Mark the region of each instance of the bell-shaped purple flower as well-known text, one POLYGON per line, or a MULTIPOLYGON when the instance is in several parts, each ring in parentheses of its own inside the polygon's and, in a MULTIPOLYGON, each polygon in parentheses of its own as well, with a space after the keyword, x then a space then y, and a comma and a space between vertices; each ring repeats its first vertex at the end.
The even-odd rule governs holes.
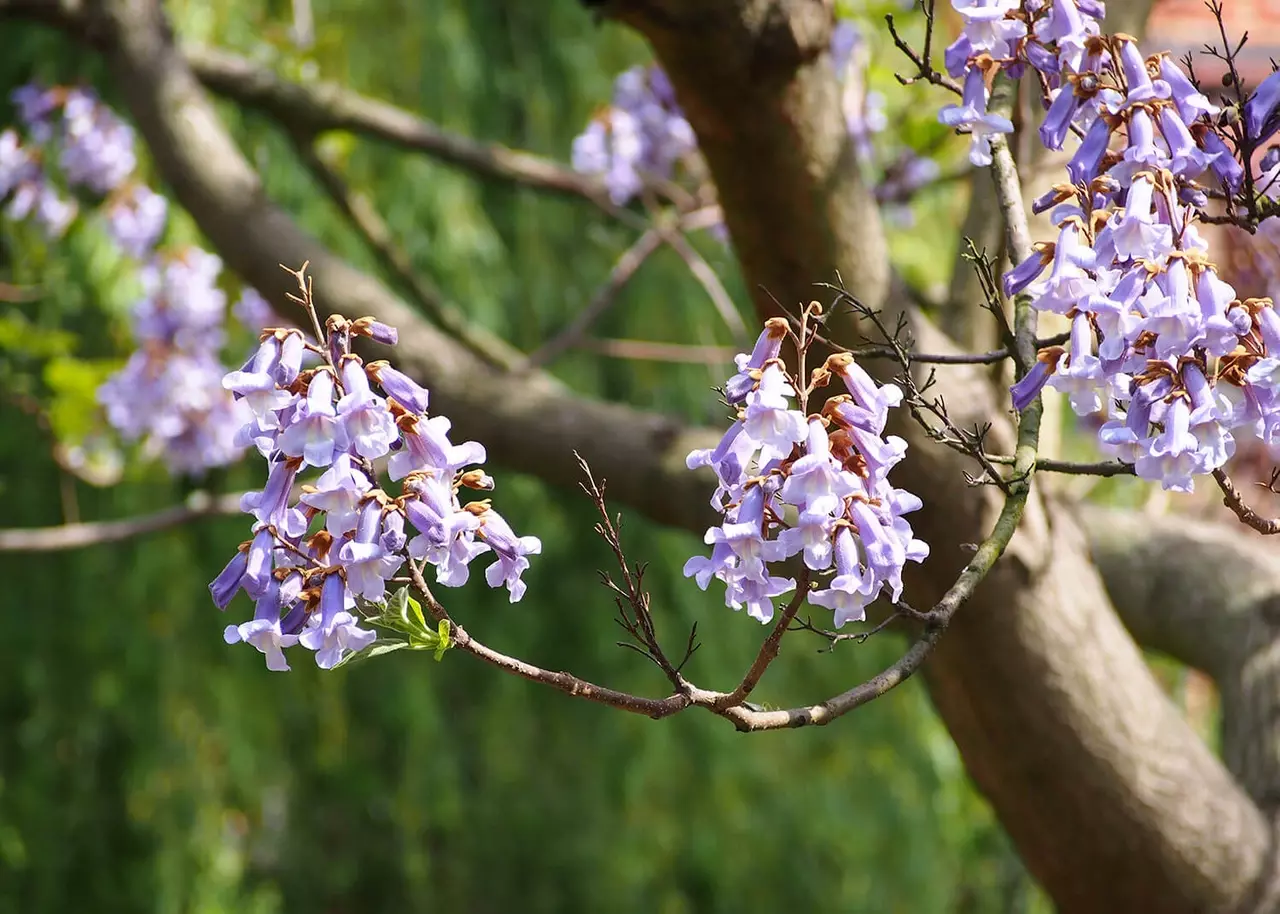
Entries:
POLYGON ((358 507, 372 485, 364 473, 354 468, 350 456, 346 454, 339 454, 329 468, 319 477, 314 487, 304 492, 300 499, 303 503, 325 513, 325 528, 331 534, 339 536, 355 527, 358 516, 358 507))
POLYGON ((968 131, 972 135, 969 157, 972 164, 979 167, 991 165, 990 136, 1014 132, 1012 123, 1005 117, 988 113, 985 74, 982 68, 972 64, 966 74, 963 89, 962 104, 945 106, 939 113, 939 121, 947 126, 968 131))
POLYGON ((1280 129, 1280 71, 1275 71, 1261 82, 1244 106, 1244 121, 1247 132, 1256 145, 1264 142, 1280 129))
POLYGON ((388 453, 399 435, 394 418, 383 399, 372 393, 363 365, 357 356, 346 356, 342 364, 341 371, 345 393, 337 403, 337 415, 344 428, 345 437, 356 454, 367 459, 375 459, 388 453))
POLYGON ((783 318, 772 318, 767 321, 750 354, 738 354, 735 358, 737 373, 725 384, 725 395, 727 403, 736 404, 743 402, 756 384, 751 372, 761 370, 766 362, 779 357, 782 342, 787 332, 787 321, 783 318))
POLYGON ((811 592, 807 599, 813 604, 834 610, 833 624, 838 628, 850 622, 859 622, 865 620, 865 606, 873 600, 879 588, 870 574, 865 573, 859 561, 857 542, 849 526, 842 526, 836 535, 834 548, 837 573, 827 588, 811 592))
POLYGON ((542 547, 540 539, 533 536, 517 536, 506 521, 496 512, 490 509, 480 514, 481 525, 477 533, 497 556, 497 560, 486 569, 486 582, 492 587, 506 586, 509 593, 509 602, 518 602, 527 590, 521 576, 529 567, 528 555, 540 554, 542 547))
POLYGON ((376 361, 369 364, 367 368, 387 396, 392 398, 411 411, 420 414, 428 412, 429 392, 403 373, 392 367, 385 361, 376 361))
POLYGON ((230 561, 209 586, 214 603, 220 610, 224 611, 241 588, 243 579, 247 569, 248 555, 246 550, 242 549, 237 551, 230 561))
POLYGON ((1181 68, 1167 53, 1160 57, 1160 78, 1170 86, 1172 98, 1180 116, 1189 125, 1202 116, 1216 116, 1220 109, 1198 90, 1181 68))
POLYGON ((346 449, 348 445, 345 428, 337 422, 333 399, 334 386, 332 375, 326 370, 317 370, 310 382, 306 399, 293 417, 287 428, 283 429, 278 440, 281 451, 290 456, 303 458, 307 464, 316 467, 327 467, 332 463, 336 453, 346 449))

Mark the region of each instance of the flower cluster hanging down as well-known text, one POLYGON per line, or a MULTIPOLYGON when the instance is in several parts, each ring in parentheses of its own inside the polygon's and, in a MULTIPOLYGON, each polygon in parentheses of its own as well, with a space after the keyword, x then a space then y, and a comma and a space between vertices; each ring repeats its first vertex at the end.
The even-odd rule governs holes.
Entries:
MULTIPOLYGON (((688 468, 712 467, 719 481, 711 504, 724 515, 724 524, 708 529, 705 540, 712 548, 711 556, 690 558, 683 571, 705 590, 714 576, 726 585, 726 604, 766 623, 774 616, 774 598, 794 590, 797 581, 777 574, 771 565, 801 554, 808 570, 835 575, 806 596, 810 603, 834 610, 834 625, 865 619, 865 607, 885 592, 895 602, 901 597, 903 565, 925 560, 929 546, 914 537, 905 515, 921 507, 919 498, 890 484, 887 473, 905 456, 907 442, 896 436, 883 436, 889 409, 901 403, 902 391, 893 384, 879 385, 845 352, 833 354, 806 380, 792 375, 779 355, 786 339, 798 345, 802 375, 804 345, 781 317, 767 321, 752 353, 736 356, 737 373, 724 386, 725 400, 736 412, 736 418, 717 447, 690 453, 688 468), (845 391, 829 397, 817 413, 805 412, 812 392, 835 382, 845 391)), ((806 320, 820 313, 815 302, 806 313, 806 320)))
POLYGON ((471 561, 487 553, 494 557, 484 576, 491 587, 505 586, 513 603, 526 592, 522 575, 542 546, 536 537, 516 535, 487 499, 460 502, 462 490, 492 490, 494 482, 480 467, 487 455, 479 442, 452 443, 448 418, 428 415, 428 391, 384 361, 365 362, 350 350, 351 338, 364 336, 387 345, 395 345, 397 331, 368 317, 352 321, 335 315, 327 319, 324 341, 309 343, 297 329, 267 329, 255 356, 222 382, 253 415, 240 431, 240 441, 256 446, 269 463, 265 489, 244 495, 241 509, 254 517, 253 533, 210 586, 215 604, 224 610, 242 588, 256 604, 253 620, 225 628, 227 643, 249 642, 265 654, 270 670, 288 670, 282 649, 296 645, 314 651, 318 666, 327 669, 373 642, 375 633, 359 626, 357 600, 380 602, 408 558, 434 567, 436 582, 453 588, 467 583, 471 561), (382 486, 378 466, 385 457, 385 474, 402 489, 394 498, 382 486), (323 358, 318 368, 303 370, 303 356, 307 350, 323 358), (320 473, 310 484, 300 484, 308 470, 320 473))
MULTIPOLYGON (((247 415, 220 385, 226 369, 219 356, 226 340, 226 293, 218 286, 223 267, 220 258, 196 247, 165 251, 157 248, 168 219, 168 201, 138 178, 134 131, 88 88, 43 87, 31 84, 13 92, 24 135, 12 127, 0 133, 0 200, 8 198, 5 215, 15 221, 34 221, 51 240, 63 236, 83 210, 75 198, 62 195, 59 183, 93 201, 107 237, 121 253, 137 263, 144 294, 129 312, 135 349, 125 366, 103 383, 97 394, 109 424, 127 441, 142 441, 145 455, 162 460, 174 474, 194 474, 238 460, 245 450, 234 441, 247 415)), ((256 293, 247 289, 237 309, 262 302, 256 293)))
MULTIPOLYGON (((1035 253, 1004 276, 1004 291, 1011 297, 1025 290, 1038 310, 1062 315, 1072 321, 1069 346, 1041 349, 1035 367, 1012 390, 1015 408, 1024 409, 1046 383, 1067 394, 1076 413, 1089 416, 1107 407, 1112 415, 1099 432, 1100 447, 1167 489, 1191 491, 1194 477, 1222 467, 1235 451, 1235 434, 1255 435, 1272 445, 1280 442, 1280 320, 1270 299, 1238 299, 1232 286, 1220 278, 1195 223, 1210 202, 1202 181, 1210 176, 1233 196, 1244 186, 1236 108, 1220 112, 1167 53, 1144 57, 1132 36, 1100 34, 1101 3, 1076 0, 976 3, 952 0, 965 23, 963 35, 946 51, 947 68, 964 82, 964 104, 943 109, 942 121, 971 130, 973 163, 990 163, 989 135, 1013 129, 1007 120, 986 111, 991 81, 1002 70, 1014 78, 1030 66, 1050 90, 1039 136, 1046 147, 1061 150, 1072 132, 1081 138, 1067 167, 1069 179, 1036 200, 1035 212, 1049 211, 1059 231, 1056 242, 1037 244, 1035 253)), ((1255 145, 1276 131, 1280 76, 1272 75, 1244 108, 1244 137, 1255 145)))

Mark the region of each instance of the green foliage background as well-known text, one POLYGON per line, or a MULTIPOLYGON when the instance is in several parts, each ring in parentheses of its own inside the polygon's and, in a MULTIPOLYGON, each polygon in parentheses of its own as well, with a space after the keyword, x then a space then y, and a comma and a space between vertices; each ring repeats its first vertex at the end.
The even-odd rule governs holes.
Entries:
MULTIPOLYGON (((407 652, 325 676, 301 662, 290 676, 267 673, 257 652, 222 644, 222 626, 247 614, 241 603, 220 617, 204 589, 248 528, 235 519, 195 525, 132 542, 54 556, 0 555, 0 910, 30 912, 530 911, 739 912, 745 911, 986 912, 1044 909, 984 804, 975 795, 918 681, 829 728, 745 738, 705 714, 656 723, 570 700, 449 654, 441 665, 407 652)), ((316 0, 317 45, 305 56, 290 45, 286 0, 175 0, 169 7, 185 38, 229 46, 301 76, 313 71, 406 106, 455 130, 560 157, 622 68, 647 58, 643 44, 617 27, 599 28, 573 0, 520 4, 497 0, 316 0)), ((39 300, 0 310, 0 526, 57 525, 72 500, 85 519, 126 516, 170 505, 190 488, 154 467, 133 470, 111 489, 68 482, 51 458, 47 431, 21 406, 27 396, 54 405, 55 433, 75 436, 92 428, 91 390, 125 353, 120 317, 137 288, 91 223, 50 249, 29 230, 0 225, 0 279, 40 286, 39 300)), ((374 199, 419 269, 473 317, 525 349, 549 336, 585 304, 631 236, 587 205, 483 183, 448 167, 339 134, 325 140, 353 183, 374 199)), ((450 595, 452 610, 495 646, 618 685, 657 692, 664 684, 637 656, 617 649, 610 604, 595 575, 609 558, 591 531, 591 509, 578 494, 502 471, 497 496, 516 528, 541 535, 545 546, 519 606, 476 585, 450 595)), ((696 679, 726 684, 758 644, 758 627, 684 581, 679 570, 699 539, 627 519, 632 556, 650 561, 655 603, 675 638, 697 619, 704 646, 692 663, 696 679)), ((730 343, 718 317, 672 253, 649 262, 597 331, 602 335, 712 344, 730 343)), ((720 368, 609 361, 571 353, 555 369, 580 390, 713 422, 720 368)), ((370 270, 374 263, 266 119, 221 107, 275 197, 319 237, 370 270)), ((768 699, 780 703, 827 695, 881 666, 899 646, 888 636, 819 656, 798 638, 766 682, 768 699)), ((114 90, 95 57, 47 30, 7 25, 0 35, 0 91, 28 81, 91 81, 111 100, 114 90)), ((929 262, 947 228, 894 241, 908 270, 929 262)), ((228 491, 261 484, 252 464, 207 483, 228 491)), ((708 238, 698 244, 724 277, 737 277, 729 253, 708 238)), ((178 218, 169 239, 198 241, 194 227, 178 218)), ((884 89, 891 60, 876 68, 884 89)))

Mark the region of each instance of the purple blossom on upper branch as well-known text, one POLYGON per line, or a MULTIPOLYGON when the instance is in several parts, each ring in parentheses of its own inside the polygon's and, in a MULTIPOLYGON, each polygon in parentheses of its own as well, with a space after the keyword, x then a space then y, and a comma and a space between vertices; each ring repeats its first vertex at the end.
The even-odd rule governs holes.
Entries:
POLYGON ((939 120, 944 124, 969 133, 972 137, 969 158, 974 165, 982 166, 991 164, 990 136, 999 134, 1012 133, 1013 124, 1005 117, 988 113, 987 104, 989 94, 986 83, 986 70, 990 65, 990 57, 984 55, 978 59, 988 63, 976 62, 966 71, 961 105, 947 105, 939 112, 939 120))
MULTIPOLYGON (((627 204, 645 187, 646 181, 677 179, 682 166, 691 166, 697 151, 696 137, 677 102, 670 81, 662 69, 652 66, 632 68, 616 77, 613 102, 596 114, 572 144, 572 164, 579 172, 601 176, 613 203, 627 204)), ((918 189, 934 181, 940 173, 937 164, 906 147, 890 150, 886 165, 877 164, 873 138, 888 126, 884 96, 866 86, 870 53, 860 24, 851 19, 836 19, 830 36, 830 59, 840 85, 840 103, 859 165, 884 173, 877 187, 877 197, 897 218, 908 222, 911 214, 902 204, 918 189)), ((728 240, 723 222, 707 226, 714 235, 728 240)), ((702 168, 686 168, 687 172, 701 177, 702 168)))
MULTIPOLYGON (((1066 316, 1072 325, 1068 346, 1043 349, 1031 371, 1012 388, 1015 408, 1024 409, 1046 384, 1069 394, 1073 410, 1083 415, 1110 412, 1098 433, 1102 450, 1134 465, 1136 474, 1171 489, 1190 490, 1195 477, 1222 466, 1234 451, 1236 434, 1271 438, 1280 427, 1280 377, 1270 367, 1280 353, 1280 321, 1269 298, 1241 300, 1221 277, 1195 224, 1208 198, 1199 182, 1210 173, 1232 194, 1241 188, 1244 168, 1216 117, 1219 112, 1167 53, 1145 58, 1130 35, 1100 35, 1101 4, 1069 1, 976 4, 953 0, 965 20, 965 34, 947 51, 948 68, 966 80, 965 116, 952 105, 946 118, 970 121, 980 112, 978 88, 1001 71, 1032 67, 1048 91, 1041 140, 1052 149, 1062 146, 1074 132, 1082 137, 1068 165, 1070 183, 1058 185, 1035 204, 1036 212, 1049 210, 1060 234, 1004 276, 1006 294, 1028 294, 1034 308, 1066 316)), ((1263 82, 1245 107, 1245 127, 1252 138, 1264 137, 1276 129, 1280 77, 1263 82)))
POLYGON ((883 436, 889 410, 900 403, 903 394, 895 385, 879 385, 846 353, 833 354, 814 375, 815 385, 839 383, 845 390, 829 397, 819 412, 806 416, 807 386, 791 375, 779 357, 782 342, 790 332, 784 319, 771 319, 765 326, 752 353, 737 356, 738 372, 726 387, 727 402, 737 410, 736 418, 717 447, 688 454, 689 469, 711 467, 719 481, 712 503, 724 516, 724 523, 708 530, 704 541, 712 547, 711 555, 690 558, 683 572, 705 590, 713 577, 725 583, 725 604, 765 623, 775 615, 774 599, 796 589, 796 580, 777 573, 776 564, 801 554, 806 567, 826 578, 835 562, 835 577, 807 595, 811 603, 833 609, 836 626, 864 619, 864 607, 886 592, 893 601, 901 597, 901 566, 907 561, 924 561, 929 548, 914 537, 904 515, 921 507, 918 500, 888 483, 889 470, 906 455, 906 442, 895 436, 883 436))
POLYGON ((105 194, 121 185, 136 167, 133 130, 98 99, 95 93, 85 88, 67 90, 63 104, 62 143, 60 165, 70 184, 84 186, 96 193, 105 194))
POLYGON ((616 204, 625 204, 644 187, 647 179, 665 179, 671 177, 677 164, 696 149, 696 140, 675 99, 669 80, 661 69, 655 66, 632 68, 619 75, 615 83, 613 103, 593 119, 573 144, 572 163, 579 172, 602 175, 611 199, 616 204))
POLYGON ((258 349, 240 370, 228 373, 223 383, 245 410, 238 439, 255 442, 269 463, 265 487, 242 498, 242 510, 254 517, 254 533, 210 587, 215 604, 224 609, 242 588, 257 600, 255 619, 226 629, 226 641, 251 643, 266 655, 269 669, 288 669, 283 651, 298 645, 314 652, 317 665, 327 670, 375 641, 374 631, 361 627, 361 614, 369 603, 382 600, 408 559, 436 568, 436 582, 453 587, 467 582, 470 562, 489 553, 494 558, 485 575, 490 586, 507 588, 512 603, 524 596, 528 557, 542 551, 537 537, 518 536, 487 499, 464 503, 459 496, 467 490, 489 491, 495 483, 476 465, 485 459, 484 448, 475 442, 452 443, 446 417, 426 415, 427 391, 383 361, 367 364, 349 349, 352 335, 393 341, 395 330, 368 317, 353 321, 334 315, 326 323, 326 339, 307 341, 294 329, 266 328, 258 349), (389 477, 404 481, 394 496, 373 461, 389 455, 389 477), (325 358, 316 368, 300 369, 304 345, 325 358), (302 478, 310 466, 323 471, 309 483, 302 478))
POLYGON ((140 261, 151 253, 163 232, 168 214, 168 200, 142 184, 134 183, 106 203, 107 228, 110 235, 121 250, 140 261))

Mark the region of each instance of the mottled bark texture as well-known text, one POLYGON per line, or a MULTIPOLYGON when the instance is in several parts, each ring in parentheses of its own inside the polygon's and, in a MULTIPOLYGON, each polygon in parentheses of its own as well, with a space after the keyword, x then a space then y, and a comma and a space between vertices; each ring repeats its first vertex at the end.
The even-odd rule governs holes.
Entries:
MULTIPOLYGON (((1151 590, 1125 589, 1134 568, 1155 581, 1173 570, 1158 552, 1142 567, 1134 549, 1095 537, 1096 566, 1074 515, 1033 495, 1013 547, 957 617, 926 669, 932 695, 977 784, 990 799, 1029 867, 1064 911, 1224 911, 1267 907, 1260 888, 1271 885, 1273 846, 1267 818, 1249 795, 1267 801, 1250 772, 1273 784, 1270 745, 1241 750, 1231 765, 1249 787, 1247 793, 1167 702, 1104 592, 1100 568, 1134 630, 1155 643, 1198 647, 1200 639, 1144 629, 1140 616, 1157 616, 1165 603, 1151 590)), ((400 363, 432 388, 434 401, 462 436, 480 438, 502 463, 563 485, 575 480, 574 448, 610 483, 610 496, 663 522, 696 529, 707 521, 705 481, 683 470, 683 454, 714 433, 683 428, 670 419, 575 396, 545 374, 505 377, 424 321, 382 284, 335 257, 265 198, 259 179, 225 131, 152 0, 0 0, 0 12, 40 13, 104 50, 132 115, 170 188, 230 266, 267 294, 284 289, 278 265, 311 261, 320 307, 354 316, 369 313, 401 328, 400 363)), ((726 219, 760 314, 815 297, 813 284, 840 276, 867 303, 895 312, 885 244, 872 198, 857 176, 825 54, 832 21, 830 3, 813 0, 617 0, 603 9, 646 35, 672 77, 719 187, 726 219)), ((898 471, 897 482, 925 499, 917 527, 934 554, 909 583, 912 602, 926 606, 942 593, 995 517, 997 492, 965 485, 966 460, 902 426, 914 449, 898 471)), ((958 424, 991 421, 991 447, 1008 451, 1013 435, 1005 403, 981 370, 945 369, 943 392, 958 424)), ((912 314, 912 329, 924 349, 946 351, 950 341, 912 314)), ((1232 675, 1246 693, 1252 672, 1206 656, 1232 696, 1232 675)), ((1266 666, 1265 628, 1251 626, 1242 655, 1266 666)), ((1257 594, 1269 593, 1270 566, 1260 558, 1246 573, 1257 594)), ((852 342, 857 328, 842 318, 833 331, 852 342)), ((1230 584, 1224 582, 1222 607, 1233 607, 1230 584)), ((922 105, 940 102, 921 87, 922 105)))
MULTIPOLYGON (((1271 842, 1261 813, 1163 695, 1109 603, 1076 521, 1059 507, 1034 498, 1015 544, 965 607, 925 669, 932 695, 975 780, 992 802, 1031 870, 1065 911, 1161 910, 1166 911, 1227 910, 1245 899, 1267 869, 1271 842)), ((865 303, 895 313, 900 304, 889 293, 883 235, 870 195, 849 163, 852 152, 835 98, 836 82, 826 56, 831 6, 810 0, 709 0, 699 3, 618 1, 606 9, 648 37, 673 82, 717 182, 725 216, 760 314, 812 296, 812 284, 839 275, 865 303)), ((963 483, 964 458, 921 441, 921 435, 903 426, 914 448, 896 478, 926 501, 917 528, 935 549, 926 567, 909 582, 914 599, 925 605, 937 596, 963 561, 963 544, 979 541, 991 519, 996 492, 963 483)), ((959 425, 991 420, 993 447, 1009 447, 1009 419, 980 372, 947 373, 941 388, 959 425)), ((912 326, 924 349, 942 349, 947 344, 917 318, 912 326)))

